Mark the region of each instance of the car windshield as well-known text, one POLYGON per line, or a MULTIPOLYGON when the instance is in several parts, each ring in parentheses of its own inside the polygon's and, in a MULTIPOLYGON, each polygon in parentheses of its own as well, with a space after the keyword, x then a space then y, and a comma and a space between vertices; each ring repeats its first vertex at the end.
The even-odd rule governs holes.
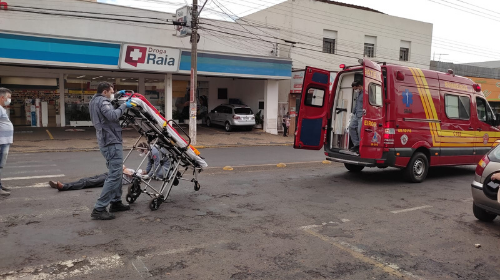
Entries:
POLYGON ((235 108, 234 110, 235 114, 244 115, 252 115, 253 113, 251 109, 249 108, 235 108))
POLYGON ((500 145, 498 145, 488 154, 488 158, 493 162, 500 162, 500 145))

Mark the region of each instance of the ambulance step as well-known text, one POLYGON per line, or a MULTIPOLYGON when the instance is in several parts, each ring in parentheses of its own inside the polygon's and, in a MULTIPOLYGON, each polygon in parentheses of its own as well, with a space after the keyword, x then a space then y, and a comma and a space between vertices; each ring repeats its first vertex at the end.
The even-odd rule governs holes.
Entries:
POLYGON ((339 153, 347 154, 348 155, 359 156, 359 154, 355 152, 353 152, 349 150, 339 150, 339 153))

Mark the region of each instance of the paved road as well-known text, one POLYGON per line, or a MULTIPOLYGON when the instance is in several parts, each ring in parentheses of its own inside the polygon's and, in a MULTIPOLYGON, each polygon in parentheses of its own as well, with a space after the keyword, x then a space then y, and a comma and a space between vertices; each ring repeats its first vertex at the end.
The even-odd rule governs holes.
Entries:
MULTIPOLYGON (((423 184, 407 184, 397 169, 369 169, 358 174, 348 173, 341 165, 307 164, 290 164, 284 169, 270 165, 254 166, 225 171, 215 167, 201 174, 202 190, 194 193, 191 184, 184 182, 174 189, 168 203, 162 205, 158 211, 149 211, 147 196, 141 195, 130 212, 119 213, 114 221, 93 221, 89 219, 91 209, 100 190, 95 189, 67 192, 58 192, 47 187, 45 178, 14 179, 25 175, 36 176, 64 174, 63 179, 77 178, 81 173, 93 174, 104 166, 98 154, 86 153, 60 153, 51 155, 39 155, 27 160, 27 155, 16 155, 10 158, 3 177, 14 178, 3 183, 16 187, 9 198, 0 200, 0 279, 142 279, 484 279, 500 279, 498 261, 500 220, 490 224, 477 222, 471 212, 470 185, 475 167, 438 168, 431 170, 429 177, 423 184), (474 248, 476 243, 482 244, 481 248, 474 248)), ((289 150, 284 147, 266 150, 242 149, 202 150, 211 166, 285 162, 312 161, 322 160, 322 153, 289 150), (236 154, 242 154, 241 161, 233 160, 236 154)))
MULTIPOLYGON (((100 152, 72 152, 38 153, 14 154, 9 155, 8 163, 2 177, 38 176, 64 174, 66 178, 71 179, 79 178, 82 176, 89 176, 105 172, 106 168, 104 160, 100 152), (25 167, 31 164, 34 166, 33 168, 25 167)), ((203 156, 211 168, 217 168, 227 166, 244 166, 260 164, 270 164, 300 162, 321 161, 325 159, 324 151, 316 151, 296 150, 288 146, 264 146, 262 147, 251 147, 208 149, 200 149, 201 156, 203 156)), ((127 167, 136 169, 143 158, 139 157, 137 152, 133 152, 126 163, 127 167)))

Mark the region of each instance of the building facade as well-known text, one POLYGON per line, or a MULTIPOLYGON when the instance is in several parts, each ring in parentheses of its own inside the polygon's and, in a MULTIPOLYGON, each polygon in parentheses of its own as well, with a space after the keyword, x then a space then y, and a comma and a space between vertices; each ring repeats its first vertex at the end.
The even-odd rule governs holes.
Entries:
MULTIPOLYGON (((73 0, 64 1, 63 5, 50 1, 19 0, 9 3, 8 9, 0 11, 0 85, 14 90, 10 112, 14 125, 33 125, 33 110, 38 117, 34 125, 47 126, 89 126, 88 104, 99 82, 106 81, 113 83, 116 90, 132 90, 145 95, 168 119, 187 120, 186 103, 190 86, 191 57, 189 36, 181 38, 172 23, 176 16, 171 14, 93 2, 73 0)), ((277 57, 272 53, 273 45, 272 41, 263 46, 262 50, 249 51, 229 45, 223 39, 200 29, 198 60, 198 117, 201 121, 207 112, 223 103, 243 103, 249 105, 255 113, 261 110, 264 118, 264 130, 269 133, 277 134, 278 120, 279 81, 291 79, 291 59, 277 57)), ((226 22, 203 20, 207 23, 242 31, 241 26, 226 22)), ((266 30, 254 30, 261 33, 266 30)))

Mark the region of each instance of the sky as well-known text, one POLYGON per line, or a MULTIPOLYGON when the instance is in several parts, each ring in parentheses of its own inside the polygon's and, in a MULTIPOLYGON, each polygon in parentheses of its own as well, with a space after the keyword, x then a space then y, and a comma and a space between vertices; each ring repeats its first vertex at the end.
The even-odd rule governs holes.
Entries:
MULTIPOLYGON (((399 0, 345 0, 341 2, 372 8, 389 15, 427 22, 433 24, 433 42, 431 59, 457 63, 465 63, 500 60, 500 0, 415 0, 411 1, 399 0)), ((171 12, 187 4, 191 4, 192 0, 97 0, 100 2, 171 12)), ((282 2, 284 0, 216 0, 225 8, 238 16, 243 16, 282 2)), ((209 0, 201 15, 203 17, 230 20, 227 16, 222 13, 214 1, 209 0)), ((199 4, 203 4, 206 0, 198 0, 199 4)))

